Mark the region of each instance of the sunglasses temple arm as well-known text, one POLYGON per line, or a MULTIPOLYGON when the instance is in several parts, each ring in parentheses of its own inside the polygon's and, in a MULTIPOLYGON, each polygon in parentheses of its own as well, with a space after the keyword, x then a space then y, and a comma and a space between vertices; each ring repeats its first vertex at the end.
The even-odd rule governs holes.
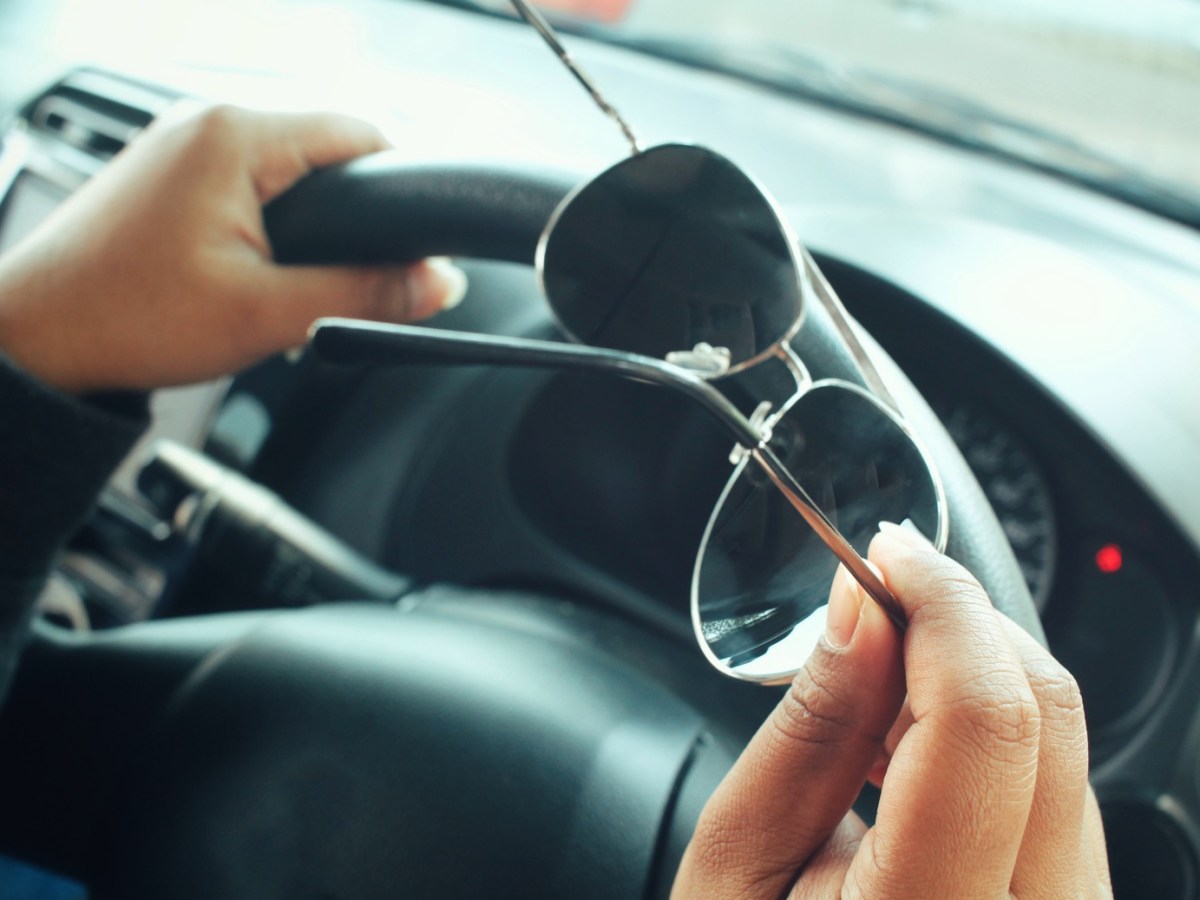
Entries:
POLYGON ((819 301, 826 309, 834 325, 850 352, 868 387, 894 411, 899 411, 898 405, 851 324, 849 314, 838 295, 833 290, 827 278, 813 259, 807 248, 799 246, 801 260, 808 272, 813 291, 819 301))
POLYGON ((906 626, 905 612, 879 577, 843 537, 762 438, 757 428, 720 392, 709 383, 681 367, 648 357, 588 346, 518 338, 501 337, 347 319, 324 319, 316 321, 310 334, 310 345, 317 357, 329 363, 363 365, 478 364, 584 371, 610 374, 671 389, 700 403, 756 461, 807 523, 902 631, 906 626))
POLYGON ((641 149, 637 137, 627 122, 599 91, 591 79, 574 60, 558 38, 553 28, 541 13, 523 0, 511 0, 511 4, 526 23, 533 27, 578 82, 587 92, 598 107, 618 125, 631 148, 633 154, 637 155, 641 149))
POLYGON ((907 618, 903 608, 876 572, 860 555, 838 530, 774 453, 765 443, 751 449, 751 455, 777 488, 862 587, 878 604, 902 633, 907 629, 907 618))
POLYGON ((581 345, 449 331, 417 326, 392 325, 347 319, 318 319, 310 333, 310 345, 316 356, 326 362, 357 365, 476 364, 583 371, 609 374, 674 390, 698 402, 728 431, 739 445, 751 450, 762 441, 759 431, 727 398, 707 382, 683 368, 649 357, 581 345))

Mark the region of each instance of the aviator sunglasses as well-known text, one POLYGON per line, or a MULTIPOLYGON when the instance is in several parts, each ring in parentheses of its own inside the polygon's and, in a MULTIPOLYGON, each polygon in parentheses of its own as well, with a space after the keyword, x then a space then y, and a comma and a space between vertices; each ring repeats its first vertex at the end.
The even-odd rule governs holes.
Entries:
POLYGON ((535 256, 539 283, 559 327, 575 344, 501 337, 338 319, 319 320, 310 340, 316 355, 330 362, 357 364, 482 364, 580 370, 614 375, 675 390, 699 404, 734 438, 733 471, 710 516, 695 560, 690 609, 699 647, 716 668, 740 680, 768 683, 786 681, 804 664, 823 631, 829 595, 839 562, 902 630, 907 623, 901 606, 863 557, 881 521, 906 522, 944 550, 949 529, 942 481, 923 446, 890 403, 890 396, 857 341, 836 297, 765 191, 742 169, 711 149, 677 142, 642 148, 630 127, 570 56, 549 24, 523 0, 511 0, 520 15, 533 26, 605 113, 617 122, 633 153, 565 197, 546 225, 535 256), (792 344, 814 299, 827 309, 873 390, 839 378, 814 380, 792 344), (749 397, 753 411, 747 415, 729 396, 749 397))

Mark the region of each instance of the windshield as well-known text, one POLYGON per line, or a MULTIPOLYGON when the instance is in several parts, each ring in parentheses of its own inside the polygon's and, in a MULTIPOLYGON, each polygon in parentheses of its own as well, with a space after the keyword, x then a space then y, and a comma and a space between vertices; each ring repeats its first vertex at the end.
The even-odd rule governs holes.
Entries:
MULTIPOLYGON (((724 71, 1014 157, 1072 177, 1184 221, 1200 225, 1200 0, 735 0, 545 0, 537 4, 564 30, 578 30, 649 52, 724 71)), ((510 13, 506 0, 486 0, 485 8, 510 13)))

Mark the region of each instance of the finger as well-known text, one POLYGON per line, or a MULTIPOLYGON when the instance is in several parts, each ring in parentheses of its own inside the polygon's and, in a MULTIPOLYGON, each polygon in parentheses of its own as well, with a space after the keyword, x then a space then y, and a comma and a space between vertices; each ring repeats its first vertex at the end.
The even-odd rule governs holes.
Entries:
POLYGON ((868 780, 877 788, 881 787, 886 776, 886 771, 897 746, 914 722, 911 706, 906 698, 898 716, 890 729, 880 750, 873 767, 868 775, 868 780))
POLYGON ((833 833, 855 799, 903 698, 901 638, 887 617, 841 569, 831 594, 826 636, 705 807, 677 878, 675 897, 782 897, 794 882, 796 874, 833 833))
POLYGON ((371 124, 352 117, 334 114, 277 114, 264 118, 253 138, 257 159, 252 165, 252 173, 260 203, 267 203, 312 170, 387 149, 391 145, 380 131, 371 124))
POLYGON ((894 535, 890 529, 873 540, 869 557, 882 569, 908 616, 909 626, 905 639, 905 669, 913 723, 899 743, 887 769, 875 827, 869 832, 848 877, 863 896, 1006 896, 1032 800, 1037 767, 1038 707, 1020 663, 984 591, 966 571, 915 535, 894 535))
MULTIPOLYGON (((218 173, 223 177, 246 180, 247 188, 252 187, 260 204, 265 204, 312 170, 390 148, 389 142, 377 128, 361 119, 332 113, 300 114, 255 112, 227 104, 208 105, 181 102, 159 117, 117 161, 126 164, 126 156, 141 156, 141 165, 155 165, 154 154, 148 150, 149 145, 183 148, 183 152, 192 154, 192 176, 200 169, 218 173)), ((160 160, 170 155, 158 153, 160 160)))
POLYGON ((788 896, 788 900, 824 900, 841 896, 846 873, 850 867, 867 829, 857 815, 851 813, 844 817, 828 840, 819 849, 805 866, 803 873, 788 896))
POLYGON ((261 308, 257 320, 261 342, 271 345, 272 350, 295 346, 304 341, 308 328, 314 320, 328 315, 398 323, 418 321, 455 306, 462 300, 467 288, 466 274, 447 260, 438 258, 403 267, 380 268, 267 266, 263 268, 261 282, 250 294, 251 300, 261 308))
POLYGON ((1040 723, 1036 784, 1030 815, 1010 886, 1014 894, 1023 898, 1055 898, 1080 896, 1085 872, 1089 883, 1095 882, 1091 872, 1092 851, 1084 849, 1084 840, 1095 838, 1085 830, 1086 803, 1088 796, 1088 743, 1081 695, 1075 679, 1038 643, 1005 615, 996 614, 1021 660, 1039 707, 1040 723))
POLYGON ((1090 856, 1086 857, 1091 864, 1098 889, 1092 893, 1101 897, 1111 898, 1113 893, 1109 863, 1101 813, 1095 793, 1089 788, 1085 804, 1084 824, 1085 836, 1085 845, 1089 848, 1090 856))

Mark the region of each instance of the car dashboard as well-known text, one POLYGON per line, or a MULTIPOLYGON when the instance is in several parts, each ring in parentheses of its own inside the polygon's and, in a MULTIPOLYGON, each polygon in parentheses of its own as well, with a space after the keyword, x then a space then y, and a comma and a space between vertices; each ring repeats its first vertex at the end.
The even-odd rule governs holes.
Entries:
MULTIPOLYGON (((893 357, 936 410, 971 465, 1009 538, 1038 607, 1050 647, 1080 681, 1088 717, 1092 765, 1118 884, 1142 884, 1145 896, 1196 897, 1200 878, 1200 476, 1200 237, 1195 230, 1026 167, 771 90, 579 39, 574 50, 648 142, 682 138, 710 145, 746 167, 771 191, 854 317, 893 357)), ((705 519, 727 473, 721 440, 681 406, 635 385, 598 383, 580 376, 478 369, 339 372, 301 354, 273 359, 224 381, 156 394, 154 433, 202 450, 267 486, 370 560, 415 580, 544 591, 607 608, 686 639, 688 578, 705 519)), ((310 4, 256 4, 246 26, 258 38, 277 34, 279 47, 246 38, 208 47, 192 36, 189 62, 162 62, 185 39, 147 27, 138 52, 88 45, 62 4, 16 4, 17 20, 58 23, 41 37, 0 31, 0 98, 10 113, 0 151, 0 251, 16 240, 156 116, 184 97, 282 108, 333 107, 372 119, 411 158, 515 160, 587 175, 621 157, 622 141, 527 30, 506 21, 419 3, 359 0, 323 14, 310 4)), ((472 287, 464 305, 434 320, 441 327, 542 337, 555 334, 530 267, 467 260, 472 287)), ((93 627, 114 627, 157 614, 156 584, 113 557, 112 545, 94 541, 73 546, 61 572, 83 595, 93 627)), ((136 452, 105 494, 107 515, 139 507, 136 452)))

